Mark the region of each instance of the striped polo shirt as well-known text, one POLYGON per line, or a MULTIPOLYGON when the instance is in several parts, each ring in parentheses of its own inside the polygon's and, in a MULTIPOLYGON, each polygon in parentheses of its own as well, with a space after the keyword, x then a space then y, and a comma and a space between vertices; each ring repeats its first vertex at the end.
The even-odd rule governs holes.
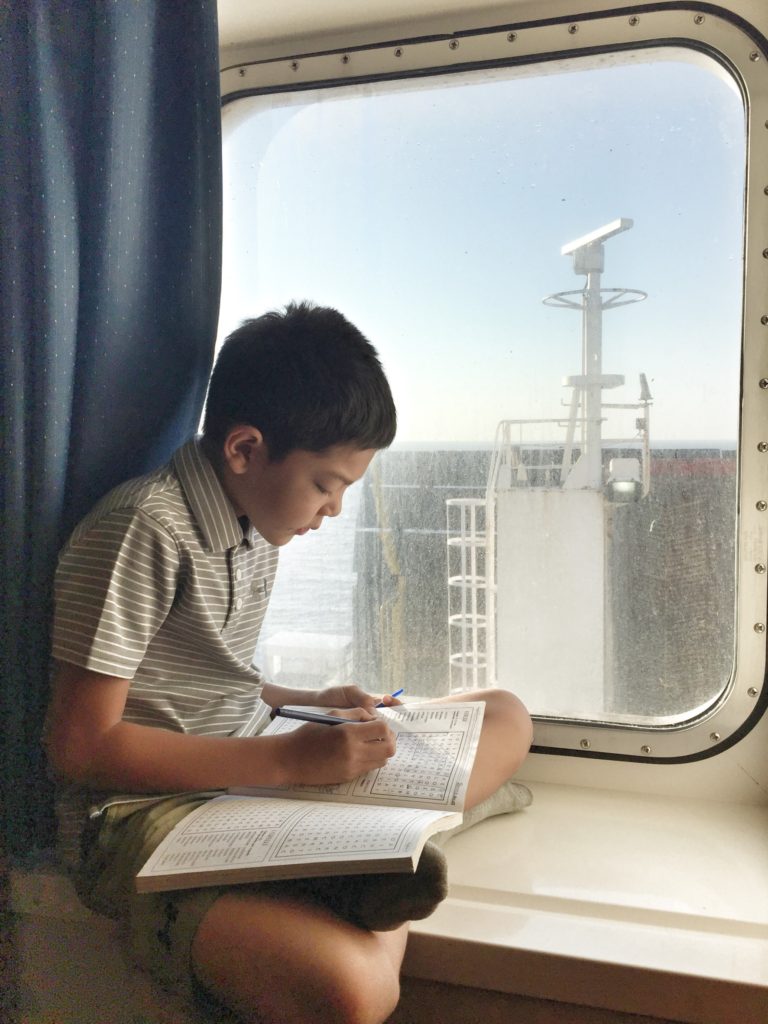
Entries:
MULTIPOLYGON (((166 467, 121 485, 109 493, 77 527, 62 552, 56 575, 52 657, 93 671, 131 680, 123 717, 124 721, 201 735, 244 735, 258 732, 268 720, 269 708, 260 701, 262 678, 252 659, 276 573, 278 549, 264 540, 246 520, 240 522, 197 438, 178 449, 166 467)), ((70 788, 68 819, 81 799, 73 802, 70 788)))

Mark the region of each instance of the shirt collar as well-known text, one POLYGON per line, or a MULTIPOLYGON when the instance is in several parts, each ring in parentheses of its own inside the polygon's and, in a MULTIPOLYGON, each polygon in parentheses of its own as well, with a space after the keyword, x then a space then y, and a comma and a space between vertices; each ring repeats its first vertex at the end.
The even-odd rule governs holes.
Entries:
POLYGON ((241 544, 244 540, 251 545, 256 537, 252 526, 244 531, 235 513, 234 507, 224 491, 212 464, 203 451, 200 437, 191 440, 176 451, 172 458, 172 464, 191 509, 208 547, 213 552, 223 551, 241 544))

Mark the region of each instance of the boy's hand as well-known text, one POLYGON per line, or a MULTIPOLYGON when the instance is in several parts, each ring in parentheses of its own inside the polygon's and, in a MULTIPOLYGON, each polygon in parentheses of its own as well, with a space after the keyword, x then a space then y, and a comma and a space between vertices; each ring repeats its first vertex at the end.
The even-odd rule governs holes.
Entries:
POLYGON ((378 717, 369 720, 361 719, 348 725, 338 726, 307 724, 284 734, 286 774, 290 783, 324 785, 349 781, 374 769, 383 767, 396 750, 396 737, 385 721, 378 717))
POLYGON ((329 687, 318 692, 315 698, 318 706, 340 708, 347 708, 356 707, 371 712, 380 704, 387 706, 394 706, 403 703, 398 699, 392 697, 388 694, 381 696, 371 695, 355 685, 329 687))

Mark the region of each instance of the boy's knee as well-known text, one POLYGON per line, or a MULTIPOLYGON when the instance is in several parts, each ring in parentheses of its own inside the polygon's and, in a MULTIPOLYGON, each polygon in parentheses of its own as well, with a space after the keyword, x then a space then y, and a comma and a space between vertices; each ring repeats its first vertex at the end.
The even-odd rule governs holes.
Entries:
POLYGON ((383 969, 378 964, 375 972, 370 972, 370 965, 346 961, 333 978, 329 978, 330 988, 327 1005, 333 1009, 330 1021, 346 1024, 382 1024, 396 1008, 400 995, 399 979, 396 972, 383 969))
POLYGON ((399 968, 401 956, 393 956, 391 933, 370 933, 331 918, 326 912, 288 900, 243 898, 233 893, 221 897, 206 915, 195 936, 192 951, 195 976, 207 991, 247 1022, 290 1024, 312 1020, 313 1024, 381 1024, 391 1015, 399 999, 399 968))
POLYGON ((509 720, 524 733, 532 733, 532 722, 529 712, 521 700, 511 691, 499 688, 491 688, 480 692, 487 708, 487 712, 492 716, 502 715, 509 720))
POLYGON ((399 1000, 400 988, 397 972, 389 969, 389 964, 378 959, 372 960, 364 955, 356 955, 355 951, 347 950, 346 955, 322 963, 321 969, 306 971, 297 982, 293 996, 298 1007, 303 1007, 314 1024, 381 1024, 392 1014, 399 1000))
POLYGON ((533 740, 533 725, 531 717, 527 709, 520 699, 510 691, 497 688, 480 691, 479 699, 486 701, 486 722, 499 727, 510 740, 508 750, 511 755, 516 755, 518 766, 528 752, 533 740))

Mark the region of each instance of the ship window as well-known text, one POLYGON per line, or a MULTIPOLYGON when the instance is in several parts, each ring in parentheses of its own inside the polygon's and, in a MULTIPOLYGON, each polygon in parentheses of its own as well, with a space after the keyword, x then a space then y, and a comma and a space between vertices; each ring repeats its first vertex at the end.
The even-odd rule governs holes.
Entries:
POLYGON ((311 687, 335 679, 426 698, 491 684, 515 690, 538 719, 662 729, 694 720, 726 693, 734 673, 737 500, 746 145, 745 106, 733 79, 715 60, 675 47, 650 47, 612 55, 573 57, 536 66, 472 68, 408 80, 365 82, 240 98, 225 107, 225 258, 221 337, 247 317, 301 298, 337 307, 375 343, 388 374, 399 410, 399 437, 348 495, 343 516, 284 548, 257 659, 276 681, 311 687))

